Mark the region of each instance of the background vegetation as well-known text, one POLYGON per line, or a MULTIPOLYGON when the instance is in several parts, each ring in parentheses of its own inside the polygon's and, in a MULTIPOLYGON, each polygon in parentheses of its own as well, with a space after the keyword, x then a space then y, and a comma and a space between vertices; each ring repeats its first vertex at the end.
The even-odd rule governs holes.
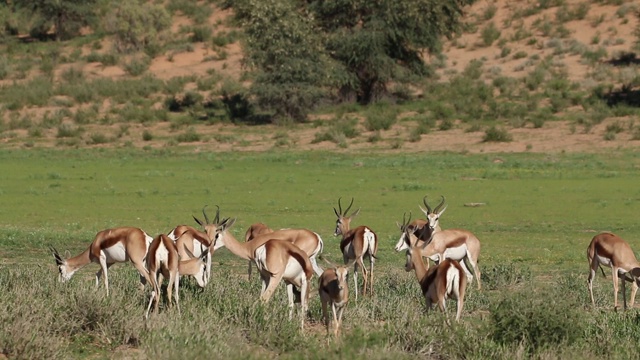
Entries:
MULTIPOLYGON (((417 142, 424 133, 461 128, 470 132, 488 132, 485 141, 510 141, 509 129, 526 127, 543 128, 546 121, 570 120, 574 134, 587 133, 607 119, 616 122, 601 135, 612 142, 622 136, 640 139, 640 130, 632 118, 637 115, 637 8, 631 1, 561 1, 476 4, 472 1, 415 1, 401 4, 391 1, 294 2, 285 0, 255 3, 249 0, 188 2, 179 0, 155 1, 96 0, 89 2, 42 0, 0 3, 0 51, 1 139, 27 147, 37 146, 45 139, 57 138, 56 145, 70 147, 109 144, 141 147, 145 145, 141 132, 132 128, 169 125, 173 136, 156 138, 169 146, 192 142, 212 141, 206 136, 192 136, 189 131, 202 134, 207 127, 217 123, 255 124, 274 123, 289 127, 323 117, 323 121, 312 122, 320 137, 344 148, 355 141, 340 124, 345 114, 358 121, 357 131, 375 142, 381 140, 380 130, 398 129, 397 133, 383 135, 394 138, 389 147, 401 147, 403 142, 417 142), (160 76, 157 71, 160 61, 174 62, 177 56, 203 50, 202 68, 188 75, 160 76), (461 67, 463 52, 491 49, 461 67), (578 30, 586 27, 595 35, 586 42, 578 30), (375 115, 388 108, 383 120, 375 115), (92 135, 98 131, 104 133, 101 139, 92 135)), ((294 141, 276 140, 274 146, 295 146, 294 141)), ((241 140, 230 138, 225 141, 241 146, 241 140)))
POLYGON ((221 355, 230 358, 345 358, 406 358, 418 356, 460 358, 599 357, 628 358, 635 350, 627 345, 639 339, 637 310, 613 313, 611 281, 598 275, 595 284, 597 308, 592 310, 586 286, 587 268, 585 251, 591 237, 600 231, 613 230, 634 245, 640 229, 630 215, 639 211, 635 183, 638 176, 638 155, 632 152, 609 155, 465 155, 445 153, 430 155, 334 155, 286 152, 245 155, 126 150, 54 151, 5 151, 0 156, 3 168, 0 190, 7 205, 1 208, 0 300, 0 350, 10 358, 161 357, 221 355), (355 223, 370 225, 379 235, 380 249, 376 272, 376 295, 348 304, 341 340, 327 339, 320 321, 319 298, 312 298, 305 332, 299 333, 297 321, 287 320, 286 297, 282 285, 268 306, 255 303, 259 293, 258 279, 246 280, 246 263, 223 249, 215 253, 211 284, 200 291, 192 280, 182 282, 182 317, 173 308, 165 309, 146 323, 142 318, 148 294, 138 292, 136 271, 129 265, 113 266, 110 277, 112 294, 108 299, 93 283, 94 264, 82 270, 67 284, 56 283, 57 272, 48 245, 74 254, 83 250, 99 230, 113 226, 136 225, 151 234, 166 232, 178 224, 190 223, 204 205, 221 205, 222 215, 239 218, 232 232, 239 238, 252 222, 262 221, 274 227, 308 227, 320 233, 325 243, 325 255, 336 262, 340 259, 338 240, 331 235, 335 221, 332 208, 340 197, 355 197, 355 206, 363 208, 355 223), (404 212, 416 212, 424 194, 434 199, 443 193, 450 204, 441 222, 445 228, 466 228, 477 234, 482 243, 481 262, 484 290, 469 287, 462 323, 447 327, 438 313, 426 313, 415 275, 403 272, 404 255, 392 251, 400 231, 395 226, 404 212), (485 207, 464 207, 467 202, 485 202, 485 207))

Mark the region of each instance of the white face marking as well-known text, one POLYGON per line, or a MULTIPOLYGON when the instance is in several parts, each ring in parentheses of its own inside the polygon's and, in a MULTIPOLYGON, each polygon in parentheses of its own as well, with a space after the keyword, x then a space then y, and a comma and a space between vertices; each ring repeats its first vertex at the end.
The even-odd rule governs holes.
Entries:
POLYGON ((68 271, 66 263, 62 265, 60 265, 58 266, 59 270, 59 281, 61 282, 65 282, 69 280, 72 276, 74 272, 72 271, 68 271))
POLYGON ((398 252, 408 249, 408 247, 405 240, 406 236, 404 232, 403 232, 400 237, 396 245, 395 246, 395 250, 398 252))
POLYGON ((348 275, 348 269, 345 267, 341 267, 336 269, 336 273, 338 280, 339 286, 339 290, 343 290, 343 288, 347 285, 348 275))
POLYGON ((439 215, 434 213, 430 213, 427 217, 429 229, 433 230, 437 228, 439 220, 439 215))
POLYGON ((337 236, 342 235, 341 224, 341 219, 338 219, 336 222, 336 228, 334 232, 334 236, 337 236))

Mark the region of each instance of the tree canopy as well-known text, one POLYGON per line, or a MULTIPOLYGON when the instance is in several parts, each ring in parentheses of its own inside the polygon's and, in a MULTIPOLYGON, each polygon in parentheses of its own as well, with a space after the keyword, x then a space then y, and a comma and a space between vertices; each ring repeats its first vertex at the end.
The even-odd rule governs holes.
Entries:
POLYGON ((464 8, 475 0, 311 0, 307 1, 285 0, 271 0, 263 2, 254 0, 229 1, 236 11, 238 18, 243 24, 248 36, 246 49, 249 63, 255 71, 256 80, 254 87, 262 89, 255 93, 265 102, 282 109, 283 100, 291 98, 292 93, 299 93, 299 80, 304 79, 309 88, 320 87, 331 90, 338 100, 354 99, 362 104, 370 103, 388 92, 388 85, 393 82, 409 82, 413 79, 422 78, 430 73, 429 68, 424 61, 424 53, 439 53, 442 38, 459 32, 464 8))

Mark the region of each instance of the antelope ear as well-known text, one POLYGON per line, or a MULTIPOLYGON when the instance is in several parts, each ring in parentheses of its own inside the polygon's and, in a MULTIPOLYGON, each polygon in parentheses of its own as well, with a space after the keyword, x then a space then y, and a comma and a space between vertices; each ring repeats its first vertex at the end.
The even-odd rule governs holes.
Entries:
POLYGON ((350 215, 350 218, 352 218, 356 217, 359 213, 361 209, 359 208, 350 215))
POLYGON ((227 229, 231 228, 234 224, 236 220, 236 218, 227 218, 221 223, 221 227, 226 230, 227 229))
POLYGON ((439 217, 444 213, 448 206, 449 205, 445 205, 443 209, 442 210, 438 212, 438 217, 439 217))
POLYGON ((200 220, 194 216, 193 215, 193 219, 197 222, 196 223, 199 225, 203 227, 204 227, 204 226, 201 220, 200 220))

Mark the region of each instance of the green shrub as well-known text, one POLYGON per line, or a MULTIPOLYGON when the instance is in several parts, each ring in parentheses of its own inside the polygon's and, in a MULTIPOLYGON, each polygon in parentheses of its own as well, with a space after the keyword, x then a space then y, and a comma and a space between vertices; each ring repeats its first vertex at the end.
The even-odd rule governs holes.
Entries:
POLYGON ((510 263, 498 263, 491 266, 482 268, 482 280, 483 288, 491 290, 498 290, 506 288, 510 288, 517 285, 523 285, 526 287, 528 283, 532 280, 532 273, 529 267, 520 263, 508 262, 510 263))
POLYGON ((94 133, 90 134, 89 139, 87 142, 88 144, 93 145, 103 144, 111 142, 112 140, 104 134, 100 133, 94 133))
POLYGON ((534 293, 526 289, 518 292, 510 292, 500 301, 494 302, 491 306, 491 339, 499 344, 514 347, 522 347, 530 354, 550 346, 569 346, 582 339, 587 323, 580 303, 573 297, 565 295, 563 289, 550 290, 534 293))
POLYGON ((150 141, 154 138, 152 133, 148 130, 144 130, 142 134, 142 140, 145 141, 150 141))
POLYGON ((481 32, 482 44, 486 47, 490 46, 499 38, 501 34, 500 31, 493 22, 491 22, 485 26, 482 30, 481 32))
POLYGON ((56 137, 59 138, 70 138, 78 136, 83 132, 83 128, 79 127, 75 127, 71 125, 67 124, 62 124, 58 126, 56 137))
POLYGON ((197 142, 201 140, 201 135, 196 132, 195 128, 191 127, 185 132, 175 136, 175 140, 180 143, 187 142, 197 142))
POLYGON ((139 76, 143 74, 147 71, 149 67, 151 62, 147 56, 143 58, 135 58, 124 64, 124 69, 129 75, 134 76, 139 76))
POLYGON ((208 26, 197 26, 192 29, 192 34, 190 38, 191 43, 192 42, 205 42, 209 40, 211 38, 212 32, 211 28, 208 26))
MULTIPOLYGON (((367 111, 366 115, 366 119, 364 123, 365 127, 368 131, 389 130, 396 121, 396 114, 390 111, 367 111)), ((380 110, 379 108, 375 110, 380 110)))
POLYGON ((512 141, 512 136, 508 132, 508 131, 503 128, 499 128, 495 126, 491 126, 490 128, 486 130, 483 138, 483 142, 508 142, 512 141))
POLYGON ((118 51, 123 52, 142 50, 147 47, 155 45, 161 41, 161 36, 162 32, 170 27, 171 23, 171 18, 163 6, 145 2, 127 1, 122 1, 114 4, 103 19, 103 25, 106 31, 115 36, 115 46, 118 51))

